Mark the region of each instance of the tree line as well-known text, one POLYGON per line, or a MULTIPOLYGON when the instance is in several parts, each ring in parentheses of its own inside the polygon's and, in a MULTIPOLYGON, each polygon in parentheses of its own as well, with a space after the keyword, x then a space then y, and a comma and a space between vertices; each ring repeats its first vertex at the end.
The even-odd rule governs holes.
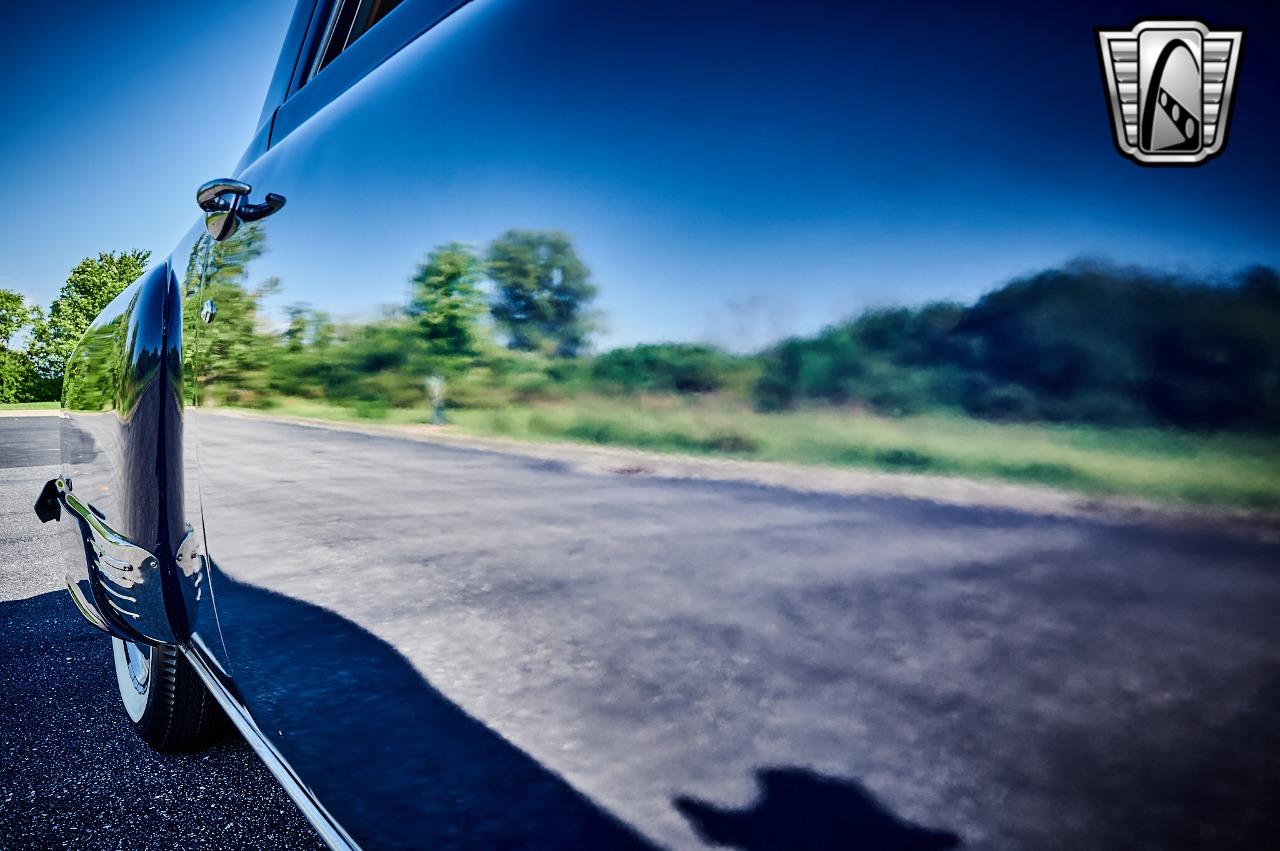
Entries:
POLYGON ((47 310, 30 304, 17 292, 0 288, 0 402, 46 401, 58 399, 66 362, 74 347, 97 314, 129 284, 144 272, 151 254, 144 250, 100 253, 97 258, 85 258, 76 265, 47 310))
POLYGON ((937 303, 917 307, 871 310, 812 337, 786 340, 762 354, 763 372, 754 390, 757 404, 771 411, 817 400, 829 404, 864 404, 885 412, 911 412, 932 408, 953 409, 984 418, 1216 429, 1273 430, 1280 426, 1280 280, 1273 268, 1254 267, 1222 279, 1203 279, 1095 262, 1077 262, 1009 282, 969 304, 937 303))
MULTIPOLYGON (((264 320, 263 302, 286 291, 281 281, 269 279, 251 287, 248 282, 252 262, 266 250, 263 231, 247 226, 231 239, 216 245, 199 299, 212 298, 219 307, 218 319, 212 325, 189 329, 194 348, 186 354, 196 365, 193 376, 202 398, 218 404, 266 405, 279 396, 323 399, 371 410, 420 404, 427 394, 426 381, 433 376, 446 381, 454 404, 494 404, 510 397, 523 382, 552 381, 558 365, 582 360, 599 318, 590 307, 598 289, 569 236, 555 231, 509 230, 480 250, 454 241, 433 248, 409 275, 407 301, 370 320, 347 321, 300 301, 284 306, 285 328, 273 329, 264 320)), ((194 323, 196 305, 188 303, 184 321, 194 323)))
MULTIPOLYGON (((445 381, 451 405, 485 407, 594 394, 712 396, 767 412, 815 406, 869 410, 890 416, 945 410, 990 419, 1271 431, 1280 424, 1280 275, 1260 266, 1219 278, 1194 277, 1096 262, 1077 262, 1007 282, 974 301, 869 309, 811 335, 793 337, 745 355, 698 343, 645 344, 591 353, 591 339, 600 321, 591 304, 599 289, 568 234, 511 229, 480 249, 454 242, 435 247, 409 275, 406 302, 366 321, 343 321, 300 301, 284 308, 285 327, 265 322, 263 301, 284 291, 278 279, 249 286, 250 268, 265 249, 263 231, 247 226, 231 240, 216 246, 201 296, 218 302, 219 321, 191 332, 193 379, 203 399, 214 403, 269 406, 279 397, 304 397, 352 406, 371 417, 391 408, 423 405, 430 376, 445 381)), ((0 292, 0 401, 52 397, 67 353, 91 317, 146 265, 146 252, 123 252, 81 262, 47 312, 29 309, 16 294, 0 292)), ((193 322, 197 305, 187 304, 184 321, 193 322)))

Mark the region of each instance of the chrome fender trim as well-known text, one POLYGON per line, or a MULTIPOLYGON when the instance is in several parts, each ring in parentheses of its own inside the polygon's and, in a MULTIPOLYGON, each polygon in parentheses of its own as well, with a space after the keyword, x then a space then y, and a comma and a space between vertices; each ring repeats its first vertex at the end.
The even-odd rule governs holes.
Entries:
POLYGON ((170 623, 164 592, 162 571, 157 556, 109 526, 104 514, 75 495, 69 479, 59 477, 46 483, 35 506, 40 521, 60 520, 64 510, 78 525, 84 548, 88 593, 68 582, 68 590, 82 615, 92 624, 123 640, 152 644, 172 644, 177 640, 170 623))
POLYGON ((179 644, 179 650, 192 666, 225 713, 328 847, 337 851, 358 851, 359 847, 300 779, 276 748, 267 740, 251 717, 214 672, 198 648, 179 644))

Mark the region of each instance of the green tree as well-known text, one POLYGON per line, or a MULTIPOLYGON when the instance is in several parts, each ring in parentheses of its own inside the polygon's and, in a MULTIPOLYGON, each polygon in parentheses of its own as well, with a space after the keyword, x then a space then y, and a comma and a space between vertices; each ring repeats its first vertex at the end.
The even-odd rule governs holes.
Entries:
POLYGON ((145 271, 150 255, 149 250, 136 250, 100 253, 97 258, 85 258, 74 267, 59 293, 50 306, 47 316, 39 318, 35 323, 29 351, 36 371, 42 378, 59 383, 68 357, 95 317, 122 291, 145 271))
POLYGON ((745 393, 758 377, 755 359, 729 353, 712 346, 689 343, 667 343, 663 344, 644 344, 614 349, 591 360, 589 376, 600 386, 628 392, 669 393, 706 393, 729 390, 745 393))
POLYGON ((341 388, 349 388, 353 380, 345 357, 346 351, 339 336, 339 329, 327 312, 314 309, 306 303, 297 303, 285 307, 288 323, 280 338, 280 345, 272 350, 268 370, 269 381, 272 392, 289 396, 319 398, 333 394, 341 388))
POLYGON ((9 348, 10 342, 15 335, 29 324, 33 318, 34 311, 26 305, 25 299, 21 294, 7 289, 0 289, 0 350, 5 350, 9 348))
POLYGON ((413 290, 407 313, 416 323, 430 353, 441 357, 474 356, 478 351, 477 321, 485 309, 483 296, 478 287, 481 276, 480 262, 467 247, 453 241, 431 252, 412 278, 413 290))
POLYGON ((288 317, 288 324, 285 330, 281 335, 285 350, 290 353, 300 353, 304 348, 311 310, 306 303, 298 303, 286 306, 286 313, 288 317))
POLYGON ((598 292, 588 268, 578 256, 568 235, 559 232, 512 229, 492 242, 487 252, 486 272, 496 286, 495 299, 491 307, 493 318, 507 334, 509 348, 568 357, 576 356, 586 343, 594 325, 586 307, 598 292))
POLYGON ((208 250, 209 263, 202 287, 189 287, 184 305, 184 356, 190 365, 188 378, 194 381, 194 398, 202 403, 211 399, 225 403, 258 403, 263 401, 267 386, 266 370, 277 346, 276 337, 263 328, 259 310, 261 301, 281 287, 277 279, 268 279, 254 289, 247 288, 250 266, 265 250, 265 236, 259 223, 243 226, 231 239, 209 245, 208 237, 202 237, 203 246, 195 248, 198 257, 208 250), (207 325, 199 319, 200 306, 206 300, 213 300, 217 309, 217 320, 207 325))
POLYGON ((31 372, 30 365, 23 353, 0 347, 0 403, 29 401, 27 389, 31 383, 31 372))
POLYGON ((0 289, 0 402, 28 401, 28 396, 31 392, 34 376, 30 361, 26 352, 12 348, 12 340, 40 314, 28 306, 22 295, 10 290, 0 289))

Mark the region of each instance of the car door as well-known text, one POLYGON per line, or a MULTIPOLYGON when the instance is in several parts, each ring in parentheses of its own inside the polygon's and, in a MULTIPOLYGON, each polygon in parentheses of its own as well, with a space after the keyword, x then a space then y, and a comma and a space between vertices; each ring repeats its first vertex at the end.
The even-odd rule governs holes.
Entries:
MULTIPOLYGON (((453 3, 407 2, 379 21, 396 3, 319 3, 311 16, 298 12, 309 28, 292 85, 302 87, 271 117, 272 147, 240 172, 246 205, 273 193, 285 200, 279 213, 202 242, 207 258, 198 292, 187 295, 187 357, 194 400, 187 422, 198 437, 189 466, 198 466, 208 565, 233 684, 259 727, 317 799, 356 841, 379 847, 419 847, 459 834, 481 845, 552 844, 620 848, 646 845, 627 826, 436 691, 396 649, 391 633, 371 628, 395 578, 370 576, 349 586, 345 580, 388 557, 387 547, 416 546, 412 533, 394 544, 395 531, 370 527, 356 515, 385 518, 398 497, 389 492, 383 507, 366 503, 371 491, 395 487, 399 466, 394 449, 360 444, 349 457, 329 443, 338 435, 312 432, 272 414, 276 380, 262 351, 263 340, 289 330, 275 327, 277 319, 306 316, 310 346, 332 318, 367 314, 403 294, 405 274, 398 257, 372 287, 344 305, 349 281, 310 279, 313 267, 343 257, 349 271, 360 267, 349 251, 377 251, 373 216, 386 199, 388 172, 362 190, 362 179, 330 156, 365 161, 368 141, 384 131, 363 115, 334 120, 324 117, 340 104, 361 105, 356 92, 341 92, 382 79, 392 84, 391 101, 408 101, 419 79, 397 82, 391 67, 364 74, 452 11, 453 3), (323 208, 352 192, 360 202, 333 220, 323 208), (380 542, 369 549, 372 539, 347 537, 361 525, 380 542), (359 468, 370 476, 361 483, 349 478, 359 468), (440 786, 436 794, 423 795, 423 784, 440 786), (492 795, 496 774, 506 791, 492 795), (342 601, 363 600, 354 610, 342 601), (343 139, 350 129, 362 138, 343 139)), ((420 261, 417 236, 407 256, 420 261)), ((423 223, 405 220, 397 228, 416 228, 423 223)))
MULTIPOLYGON (((726 504, 710 489, 688 489, 674 508, 660 501, 643 481, 494 449, 426 424, 443 396, 446 418, 550 393, 547 375, 568 375, 607 311, 613 341, 696 339, 744 292, 767 309, 735 318, 734 345, 752 345, 751 323, 826 307, 806 302, 795 281, 818 272, 805 236, 777 223, 821 214, 788 200, 795 182, 814 178, 793 160, 845 153, 837 128, 811 124, 797 137, 792 85, 819 85, 850 25, 814 6, 797 11, 793 45, 810 35, 819 55, 784 54, 782 68, 755 61, 772 42, 772 11, 743 7, 735 43, 719 39, 720 11, 659 4, 485 0, 463 4, 408 0, 399 4, 342 3, 318 8, 262 151, 238 175, 255 204, 276 193, 285 206, 213 245, 200 299, 217 308, 196 355, 200 483, 207 549, 231 674, 257 724, 354 838, 380 846, 423 846, 466 835, 478 846, 610 847, 695 841, 690 827, 671 804, 671 790, 707 788, 712 765, 730 753, 729 737, 685 742, 680 718, 705 706, 696 643, 663 645, 664 623, 718 595, 715 577, 685 578, 686 567, 730 560, 759 515, 726 504), (499 267, 528 270, 553 292, 545 326, 525 323, 512 303, 489 311, 499 267), (746 233, 728 233, 717 216, 727 206, 748 210, 746 233), (599 294, 575 324, 555 320, 560 298, 581 303, 599 294), (630 664, 630 653, 642 644, 662 663, 630 664)), ((807 184, 807 197, 837 204, 849 175, 832 170, 828 196, 807 184)), ((753 736, 745 716, 734 736, 753 736)))

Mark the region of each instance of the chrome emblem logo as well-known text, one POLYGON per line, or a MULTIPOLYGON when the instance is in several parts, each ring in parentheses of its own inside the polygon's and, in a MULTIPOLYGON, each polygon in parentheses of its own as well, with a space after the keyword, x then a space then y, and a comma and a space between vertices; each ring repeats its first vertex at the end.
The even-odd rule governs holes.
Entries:
POLYGON ((1127 31, 1098 30, 1098 47, 1108 99, 1115 142, 1120 153, 1144 165, 1198 165, 1219 154, 1226 144, 1231 102, 1244 34, 1243 30, 1213 32, 1197 21, 1144 21, 1127 31))

